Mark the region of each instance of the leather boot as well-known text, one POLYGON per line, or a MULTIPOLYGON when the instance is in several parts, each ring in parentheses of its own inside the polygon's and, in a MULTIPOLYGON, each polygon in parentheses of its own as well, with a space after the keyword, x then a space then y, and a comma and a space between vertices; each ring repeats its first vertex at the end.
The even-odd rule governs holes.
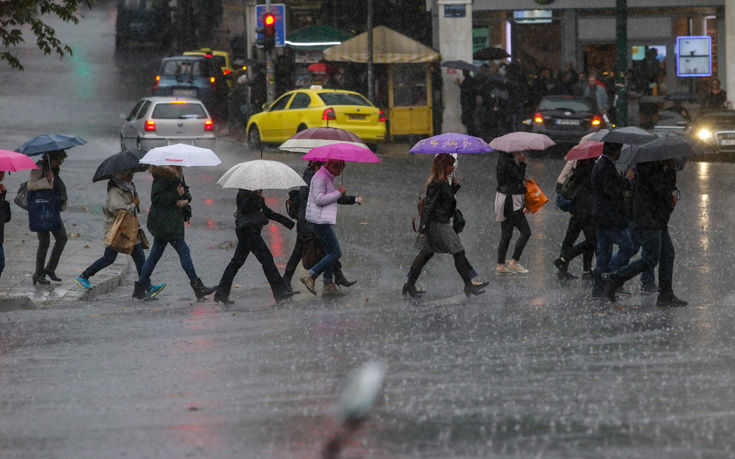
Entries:
POLYGON ((200 278, 198 278, 194 281, 191 281, 190 283, 197 299, 197 300, 201 300, 206 296, 216 291, 218 286, 212 287, 208 287, 204 286, 200 278))
POLYGON ((223 293, 221 293, 219 289, 214 293, 215 294, 213 298, 215 302, 217 302, 221 303, 225 305, 229 305, 234 303, 234 301, 229 300, 228 296, 223 293))
POLYGON ((134 285, 134 291, 132 297, 136 299, 140 299, 141 300, 146 298, 146 290, 145 285, 139 282, 135 282, 134 285))

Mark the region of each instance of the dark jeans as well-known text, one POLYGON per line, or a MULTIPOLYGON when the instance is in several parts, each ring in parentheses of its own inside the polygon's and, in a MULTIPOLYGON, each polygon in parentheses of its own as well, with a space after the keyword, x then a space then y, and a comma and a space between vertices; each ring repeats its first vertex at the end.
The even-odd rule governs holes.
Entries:
POLYGON ((629 233, 626 229, 604 229, 598 227, 596 232, 597 236, 596 257, 596 270, 599 274, 611 272, 616 270, 627 263, 630 258, 635 254, 634 246, 629 233), (618 244, 618 250, 613 256, 613 244, 618 244))
POLYGON ((0 242, 0 276, 1 276, 5 266, 5 260, 4 247, 2 242, 0 242))
POLYGON ((43 275, 46 270, 53 271, 57 268, 59 261, 67 240, 67 234, 63 222, 61 222, 60 227, 52 231, 38 231, 37 235, 39 243, 36 256, 36 263, 35 274, 39 276, 43 275), (50 244, 50 234, 53 234, 55 241, 48 262, 44 268, 46 257, 50 244))
POLYGON ((144 285, 148 285, 150 281, 150 277, 157 263, 162 255, 167 244, 170 244, 179 255, 181 265, 191 282, 198 280, 191 258, 189 248, 184 240, 175 240, 169 241, 154 237, 154 240, 148 258, 146 259, 140 274, 138 282, 144 285))
MULTIPOLYGON (((104 268, 112 264, 116 259, 119 252, 109 247, 106 247, 102 257, 94 262, 79 276, 87 280, 104 268)), ((136 244, 133 248, 131 255, 135 264, 137 273, 140 277, 145 260, 145 255, 142 244, 136 244)))
POLYGON ((641 257, 634 261, 616 270, 614 274, 618 279, 624 282, 632 278, 641 273, 651 270, 660 262, 659 271, 659 282, 661 293, 672 293, 673 262, 675 257, 675 253, 668 229, 633 227, 631 232, 634 239, 640 243, 641 247, 641 257))
MULTIPOLYGON (((304 243, 305 239, 313 236, 311 230, 302 231, 302 229, 298 229, 296 240, 294 247, 287 263, 282 277, 285 285, 290 285, 293 276, 299 263, 301 262, 304 252, 304 243)), ((345 278, 342 269, 341 263, 337 261, 333 264, 334 280, 338 281, 345 278)), ((297 225, 301 225, 300 221, 297 225)), ((308 225, 305 222, 304 225, 308 225)))
POLYGON ((281 276, 278 271, 271 253, 260 232, 237 231, 238 244, 231 260, 225 269, 219 283, 218 290, 218 295, 225 298, 229 296, 234 278, 239 270, 245 262, 250 252, 254 254, 262 266, 265 276, 269 283, 275 298, 280 300, 284 289, 281 276))
MULTIPOLYGON (((652 268, 645 271, 641 275, 641 283, 642 287, 653 287, 656 285, 655 276, 655 268, 652 268)), ((636 237, 636 235, 631 228, 631 240, 633 241, 635 254, 639 251, 641 247, 641 242, 636 237)), ((661 269, 661 260, 659 260, 659 269, 661 269)))
POLYGON ((498 248, 498 264, 505 264, 507 253, 513 233, 513 229, 516 228, 519 230, 520 234, 515 246, 512 258, 517 261, 519 260, 525 247, 531 235, 531 230, 526 218, 522 212, 518 211, 510 214, 504 221, 500 222, 501 228, 501 237, 498 248))
POLYGON ((320 274, 324 274, 323 279, 325 283, 333 283, 334 263, 338 261, 341 256, 341 251, 338 239, 332 225, 328 224, 313 224, 312 227, 315 234, 322 244, 326 254, 320 261, 309 270, 309 274, 315 278, 320 274))
POLYGON ((583 254, 583 271, 590 271, 596 245, 596 226, 593 217, 583 217, 571 216, 568 225, 565 237, 562 243, 560 256, 563 257, 566 263, 570 262, 577 256, 583 254), (583 242, 574 245, 580 233, 583 233, 585 238, 583 242))

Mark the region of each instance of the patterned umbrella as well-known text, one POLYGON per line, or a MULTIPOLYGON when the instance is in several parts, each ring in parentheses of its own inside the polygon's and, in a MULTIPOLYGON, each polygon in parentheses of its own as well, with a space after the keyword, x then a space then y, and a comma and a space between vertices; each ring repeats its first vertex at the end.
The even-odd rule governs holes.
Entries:
POLYGON ((376 163, 381 161, 369 148, 361 147, 348 143, 337 143, 314 148, 302 157, 302 160, 315 161, 341 160, 351 162, 376 163))
POLYGON ((48 152, 66 149, 85 144, 87 142, 75 135, 57 134, 39 135, 18 147, 15 151, 21 153, 31 156, 42 154, 48 152))
POLYGON ((298 173, 288 166, 278 161, 264 160, 254 160, 237 164, 228 170, 216 183, 225 188, 234 188, 250 190, 275 189, 288 189, 307 185, 298 173))
POLYGON ((350 131, 337 128, 327 127, 317 127, 304 130, 295 134, 285 142, 279 146, 280 150, 304 153, 309 152, 312 148, 339 143, 349 143, 360 147, 367 148, 363 141, 356 135, 350 131))
POLYGON ((556 144, 555 142, 546 135, 526 132, 513 132, 494 139, 488 144, 494 149, 510 153, 514 152, 530 150, 544 150, 556 144))
POLYGON ((33 169, 38 169, 38 166, 27 155, 0 149, 0 171, 15 171, 33 169))
POLYGON ((485 141, 480 138, 458 133, 449 132, 421 140, 414 145, 409 151, 411 153, 417 153, 436 154, 440 153, 457 154, 482 153, 492 152, 493 150, 485 141))
POLYGON ((148 151, 139 163, 161 166, 166 165, 174 165, 187 167, 196 166, 216 166, 222 162, 212 150, 185 144, 173 144, 154 148, 148 151))

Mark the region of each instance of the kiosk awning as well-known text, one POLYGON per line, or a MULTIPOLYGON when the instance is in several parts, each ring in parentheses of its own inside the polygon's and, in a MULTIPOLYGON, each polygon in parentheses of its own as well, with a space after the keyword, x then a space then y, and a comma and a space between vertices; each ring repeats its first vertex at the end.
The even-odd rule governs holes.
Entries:
MULTIPOLYGON (((373 29, 373 62, 379 64, 422 63, 437 61, 440 57, 439 53, 421 43, 384 26, 378 26, 373 29)), ((334 61, 364 63, 368 63, 368 34, 365 32, 346 41, 339 45, 326 49, 323 53, 324 59, 328 61, 334 61)))

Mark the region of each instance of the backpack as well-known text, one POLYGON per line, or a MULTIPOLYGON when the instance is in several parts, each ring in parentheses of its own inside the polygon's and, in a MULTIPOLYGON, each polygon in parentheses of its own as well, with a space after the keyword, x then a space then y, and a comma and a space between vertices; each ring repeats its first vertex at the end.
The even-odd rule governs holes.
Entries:
POLYGON ((298 219, 299 215, 299 196, 300 192, 297 188, 296 190, 290 190, 288 193, 288 197, 285 203, 286 207, 287 215, 294 219, 298 219))
POLYGON ((426 207, 426 199, 425 192, 420 192, 417 204, 417 208, 418 216, 412 218, 412 227, 414 232, 419 232, 416 224, 418 219, 420 227, 420 223, 423 219, 426 207))
POLYGON ((573 201, 579 192, 582 188, 584 184, 584 177, 576 170, 566 178, 561 187, 561 191, 560 193, 566 200, 573 201))

